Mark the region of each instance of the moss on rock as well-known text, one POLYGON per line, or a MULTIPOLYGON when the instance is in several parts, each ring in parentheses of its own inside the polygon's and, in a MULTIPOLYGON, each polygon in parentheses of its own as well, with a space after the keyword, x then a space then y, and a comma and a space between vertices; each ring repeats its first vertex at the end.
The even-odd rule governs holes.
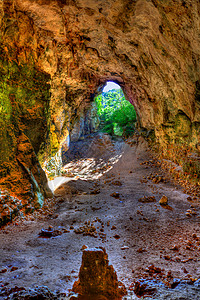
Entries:
MULTIPOLYGON (((0 161, 1 165, 0 174, 2 175, 0 181, 0 186, 2 190, 7 190, 14 196, 22 200, 22 207, 25 211, 34 209, 42 206, 44 196, 50 196, 50 192, 47 186, 47 181, 44 173, 39 164, 36 154, 39 150, 41 145, 45 140, 48 128, 47 124, 49 100, 50 95, 49 90, 49 75, 37 70, 31 57, 27 63, 21 63, 11 59, 8 55, 7 51, 0 47, 1 54, 0 59, 0 161)), ((9 210, 9 217, 5 216, 3 222, 9 219, 14 214, 13 205, 9 210)))

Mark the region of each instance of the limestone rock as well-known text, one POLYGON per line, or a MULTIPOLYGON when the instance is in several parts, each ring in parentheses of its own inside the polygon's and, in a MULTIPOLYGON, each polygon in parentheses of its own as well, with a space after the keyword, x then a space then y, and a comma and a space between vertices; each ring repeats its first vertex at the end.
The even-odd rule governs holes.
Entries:
POLYGON ((16 299, 27 300, 25 299, 34 300, 34 299, 53 300, 60 299, 59 295, 57 295, 51 291, 48 287, 44 286, 40 286, 32 289, 26 289, 23 287, 19 287, 15 286, 14 288, 5 288, 3 292, 2 291, 1 296, 3 296, 3 299, 9 299, 13 300, 16 299))
POLYGON ((102 295, 111 300, 122 298, 121 297, 126 294, 126 290, 124 286, 119 282, 118 282, 116 273, 114 270, 113 266, 109 265, 108 260, 108 256, 104 249, 98 248, 92 249, 83 249, 82 263, 79 274, 79 280, 74 283, 73 290, 76 293, 86 296, 98 296, 102 295))
POLYGON ((168 198, 164 195, 163 195, 159 202, 159 204, 164 206, 168 205, 168 198))
MULTIPOLYGON (((199 59, 200 52, 199 1, 119 0, 80 1, 64 0, 2 0, 0 6, 0 134, 0 168, 1 188, 13 191, 21 187, 21 198, 25 198, 28 203, 37 198, 37 183, 43 197, 48 192, 46 184, 42 183, 45 176, 40 165, 53 161, 59 173, 61 162, 61 145, 68 145, 70 131, 78 139, 84 131, 95 130, 96 123, 89 122, 92 116, 91 105, 94 97, 100 93, 108 80, 113 81, 121 85, 126 98, 134 105, 137 115, 138 126, 143 134, 154 138, 167 153, 168 145, 182 144, 186 148, 199 149, 200 139, 200 82, 199 59), (22 132, 27 136, 33 161, 26 154, 24 165, 32 172, 28 174, 16 158, 21 147, 18 142, 22 132), (38 157, 40 163, 34 164, 38 157), (90 116, 86 118, 88 111, 90 116)), ((199 163, 195 170, 199 168, 199 163)))

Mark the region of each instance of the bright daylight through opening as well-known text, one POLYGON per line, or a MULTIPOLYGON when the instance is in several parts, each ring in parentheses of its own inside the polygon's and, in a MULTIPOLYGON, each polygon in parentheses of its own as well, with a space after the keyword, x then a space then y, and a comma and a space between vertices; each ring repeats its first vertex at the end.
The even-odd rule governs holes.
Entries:
POLYGON ((107 82, 107 83, 103 90, 102 94, 96 97, 95 101, 97 106, 97 112, 99 116, 100 120, 100 130, 109 134, 114 137, 114 136, 118 136, 129 137, 134 133, 136 120, 136 114, 135 110, 133 106, 130 102, 125 99, 123 92, 120 86, 113 82, 107 82))
MULTIPOLYGON (((118 152, 114 154, 115 150, 110 151, 111 155, 105 158, 101 148, 103 143, 107 147, 113 147, 114 139, 119 139, 121 141, 125 138, 130 136, 134 133, 136 118, 136 113, 132 104, 125 99, 123 92, 120 86, 113 82, 107 82, 101 94, 94 99, 94 105, 92 109, 95 107, 94 111, 96 112, 94 118, 99 119, 97 128, 89 134, 85 133, 75 140, 72 139, 69 149, 63 153, 63 161, 62 176, 52 177, 49 182, 49 186, 53 192, 56 189, 62 184, 71 180, 83 179, 86 180, 96 179, 102 176, 106 172, 111 169, 114 164, 118 161, 121 155, 118 152), (95 151, 91 150, 95 147, 95 151)), ((81 119, 77 126, 80 127, 81 119)))
POLYGON ((103 90, 103 92, 107 92, 113 89, 121 89, 121 87, 117 84, 111 81, 108 81, 106 84, 106 85, 103 90))

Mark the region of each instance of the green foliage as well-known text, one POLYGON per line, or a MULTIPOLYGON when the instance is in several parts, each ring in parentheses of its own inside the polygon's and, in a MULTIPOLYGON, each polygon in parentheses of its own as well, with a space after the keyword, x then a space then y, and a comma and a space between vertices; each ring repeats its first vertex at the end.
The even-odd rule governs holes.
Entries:
POLYGON ((127 136, 133 135, 134 131, 136 119, 136 113, 134 108, 132 104, 128 102, 125 98, 122 89, 113 89, 113 90, 103 93, 94 99, 97 105, 97 110, 102 126, 102 130, 110 134, 110 135, 127 136))

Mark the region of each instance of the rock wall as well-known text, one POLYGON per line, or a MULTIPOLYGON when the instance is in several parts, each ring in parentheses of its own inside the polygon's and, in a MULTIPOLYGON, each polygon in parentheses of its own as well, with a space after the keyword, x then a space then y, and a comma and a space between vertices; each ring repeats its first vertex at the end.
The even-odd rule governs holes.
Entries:
POLYGON ((72 141, 77 141, 85 136, 98 131, 100 123, 100 119, 97 113, 97 107, 95 102, 93 102, 89 108, 90 109, 83 110, 82 113, 77 116, 77 120, 72 128, 71 132, 70 133, 69 143, 72 141))
MULTIPOLYGON (((137 113, 139 126, 147 131, 154 131, 157 140, 164 149, 169 144, 183 144, 194 149, 200 149, 200 27, 200 5, 198 0, 62 0, 3 0, 0 7, 1 13, 0 17, 1 61, 3 73, 1 71, 1 108, 0 112, 1 132, 1 169, 4 187, 14 191, 3 177, 15 176, 14 181, 23 182, 21 177, 34 167, 30 158, 28 165, 24 166, 26 159, 24 155, 24 162, 17 158, 18 145, 23 139, 36 161, 36 152, 41 164, 58 154, 61 147, 82 112, 90 106, 95 94, 101 90, 108 79, 121 85, 126 97, 134 106, 137 113), (19 169, 21 175, 16 177, 12 167, 19 169)), ((31 171, 43 194, 45 189, 40 174, 42 170, 38 164, 37 170, 31 171)), ((25 178, 34 188, 30 174, 25 178)), ((30 186, 24 183, 20 185, 30 191, 30 186)))
POLYGON ((0 201, 0 224, 9 220, 19 211, 12 202, 13 196, 21 200, 20 204, 20 208, 26 212, 31 211, 42 206, 44 198, 51 196, 46 177, 44 172, 40 166, 37 155, 42 144, 44 144, 48 130, 49 101, 50 97, 50 87, 48 83, 50 76, 37 68, 36 69, 34 54, 28 45, 32 38, 24 32, 26 28, 32 32, 32 27, 26 24, 27 16, 19 14, 20 18, 18 20, 12 6, 6 1, 3 5, 3 10, 1 22, 0 67, 0 189, 7 192, 2 194, 0 201), (27 47, 24 45, 26 41, 27 47))

